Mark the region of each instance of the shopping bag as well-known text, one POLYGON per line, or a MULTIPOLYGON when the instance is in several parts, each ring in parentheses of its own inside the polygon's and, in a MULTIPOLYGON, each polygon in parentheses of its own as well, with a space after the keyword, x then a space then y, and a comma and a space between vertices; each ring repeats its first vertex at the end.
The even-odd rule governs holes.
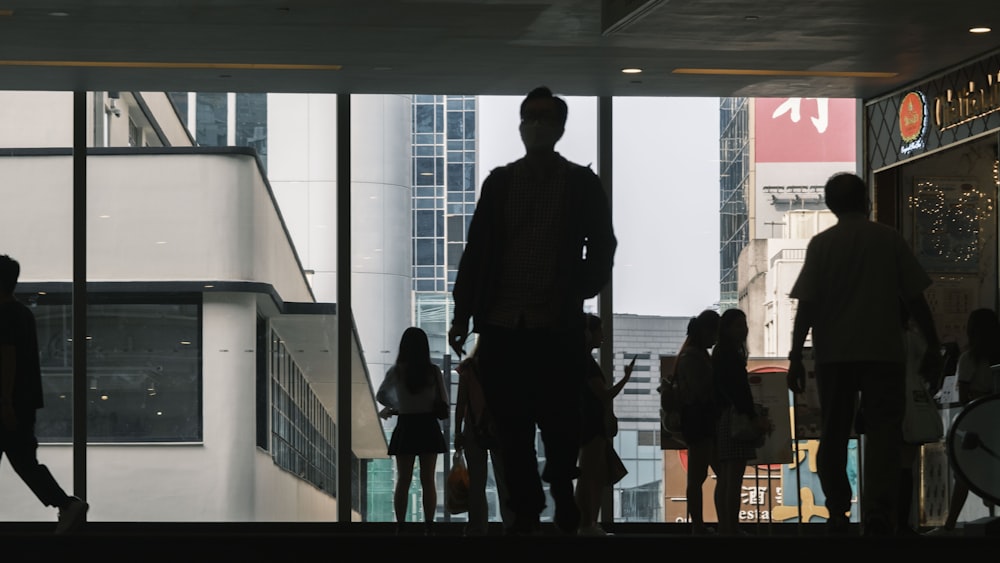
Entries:
POLYGON ((447 511, 451 514, 456 514, 463 513, 468 511, 469 490, 469 476, 468 471, 461 448, 456 450, 453 457, 452 466, 446 480, 445 489, 445 503, 447 511))
POLYGON ((906 400, 903 425, 903 441, 908 444, 919 444, 936 442, 942 439, 944 435, 944 428, 943 421, 936 402, 929 392, 918 372, 907 373, 906 386, 906 400))

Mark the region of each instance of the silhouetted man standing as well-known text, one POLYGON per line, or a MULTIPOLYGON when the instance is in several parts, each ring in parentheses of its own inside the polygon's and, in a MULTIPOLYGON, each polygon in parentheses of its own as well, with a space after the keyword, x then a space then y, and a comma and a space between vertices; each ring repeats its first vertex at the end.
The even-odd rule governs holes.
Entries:
POLYGON ((38 443, 35 434, 36 411, 44 405, 35 319, 31 310, 15 299, 13 294, 20 272, 19 263, 6 255, 0 255, 0 416, 2 423, 0 430, 0 455, 6 454, 12 467, 42 503, 60 509, 56 533, 66 533, 75 530, 83 521, 88 508, 87 503, 76 497, 68 496, 55 480, 47 468, 36 460, 38 443))
POLYGON ((461 358, 471 319, 478 336, 478 355, 486 400, 496 420, 514 521, 508 529, 508 534, 534 534, 546 502, 541 480, 547 481, 555 504, 555 523, 564 533, 575 534, 580 520, 571 482, 578 474, 577 461, 587 353, 584 337, 582 308, 584 300, 597 295, 610 279, 616 242, 607 197, 597 176, 588 168, 567 161, 553 149, 563 134, 567 116, 567 104, 543 86, 530 92, 520 106, 520 132, 527 154, 513 163, 494 169, 484 182, 454 286, 455 311, 449 338, 452 347, 461 358), (545 465, 540 477, 535 446, 536 424, 545 448, 545 465))
POLYGON ((861 177, 843 172, 830 178, 825 187, 826 203, 839 222, 810 240, 802 270, 789 295, 798 300, 788 375, 788 387, 795 392, 805 391, 805 371, 802 359, 803 345, 811 327, 821 413, 820 444, 816 465, 829 512, 828 529, 831 534, 846 534, 852 493, 846 472, 847 452, 858 396, 864 416, 864 451, 862 513, 864 535, 886 535, 895 532, 897 483, 901 455, 903 418, 905 407, 905 352, 900 308, 905 306, 918 325, 928 345, 920 373, 934 382, 940 373, 939 342, 930 310, 923 293, 932 283, 905 240, 896 230, 869 220, 870 204, 867 187, 861 177))

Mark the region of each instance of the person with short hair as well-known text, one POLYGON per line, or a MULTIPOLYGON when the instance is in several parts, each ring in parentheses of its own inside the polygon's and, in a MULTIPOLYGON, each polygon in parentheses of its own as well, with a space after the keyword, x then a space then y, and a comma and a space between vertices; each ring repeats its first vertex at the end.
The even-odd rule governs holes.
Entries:
POLYGON ((804 344, 811 329, 821 413, 820 444, 817 456, 817 469, 829 512, 828 531, 835 535, 847 534, 853 493, 846 473, 847 452, 858 395, 865 419, 862 519, 864 535, 894 535, 897 525, 897 480, 902 444, 902 426, 905 403, 905 351, 900 306, 906 307, 928 344, 919 371, 929 381, 937 381, 940 374, 940 346, 933 319, 924 292, 932 283, 904 238, 896 230, 870 220, 869 189, 860 177, 849 172, 833 175, 824 186, 826 204, 838 219, 835 225, 810 239, 801 271, 789 295, 798 301, 789 360, 788 387, 798 394, 805 390, 804 344))
POLYGON ((66 494, 45 465, 40 464, 37 458, 38 441, 35 432, 37 410, 44 407, 39 353, 35 318, 30 308, 15 299, 14 292, 20 273, 20 263, 6 255, 0 255, 0 417, 2 424, 0 431, 0 457, 5 453, 13 469, 44 505, 58 507, 58 521, 55 531, 59 534, 74 532, 84 523, 89 504, 79 498, 66 494))
POLYGON ((506 531, 513 535, 537 534, 541 514, 547 503, 542 481, 546 481, 555 504, 554 524, 563 532, 575 536, 580 516, 574 500, 573 481, 579 474, 577 460, 585 367, 582 319, 583 301, 597 295, 610 279, 616 245, 608 198, 597 175, 587 167, 572 163, 554 150, 564 131, 568 113, 566 102, 544 86, 531 90, 521 103, 519 129, 526 156, 493 170, 484 181, 454 283, 454 315, 449 334, 449 345, 462 358, 471 320, 477 334, 478 358, 488 408, 495 418, 514 521, 506 531), (539 476, 535 429, 540 432, 545 450, 545 466, 539 476))

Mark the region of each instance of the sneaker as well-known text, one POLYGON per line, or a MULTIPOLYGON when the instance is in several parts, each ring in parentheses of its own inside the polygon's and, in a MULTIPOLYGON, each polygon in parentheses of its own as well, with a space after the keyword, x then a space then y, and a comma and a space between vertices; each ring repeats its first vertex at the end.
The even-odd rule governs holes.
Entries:
POLYGON ((77 497, 71 497, 69 501, 58 509, 58 522, 55 531, 56 534, 67 534, 75 531, 82 525, 85 520, 85 516, 89 508, 89 504, 77 497))
POLYGON ((602 537, 608 535, 597 523, 592 525, 580 527, 576 535, 582 536, 595 537, 602 537))

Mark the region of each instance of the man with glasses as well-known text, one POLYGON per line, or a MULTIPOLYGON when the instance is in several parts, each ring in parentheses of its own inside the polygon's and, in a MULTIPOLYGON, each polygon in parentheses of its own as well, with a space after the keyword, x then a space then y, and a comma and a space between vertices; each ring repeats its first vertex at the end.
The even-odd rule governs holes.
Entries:
POLYGON ((486 402, 495 418, 514 520, 506 532, 513 535, 529 535, 538 532, 539 516, 546 504, 542 481, 546 481, 555 504, 555 525, 565 534, 575 534, 581 517, 574 501, 572 481, 578 476, 577 459, 588 349, 583 338, 583 301, 597 295, 610 279, 616 244, 608 201, 599 178, 590 168, 571 163, 554 150, 563 134, 569 108, 546 87, 532 89, 520 106, 520 134, 527 153, 521 159, 493 170, 483 184, 453 289, 455 309, 448 340, 459 358, 463 355, 471 318, 478 340, 478 355, 486 402), (540 431, 545 453, 545 467, 539 476, 535 437, 536 428, 540 431))

